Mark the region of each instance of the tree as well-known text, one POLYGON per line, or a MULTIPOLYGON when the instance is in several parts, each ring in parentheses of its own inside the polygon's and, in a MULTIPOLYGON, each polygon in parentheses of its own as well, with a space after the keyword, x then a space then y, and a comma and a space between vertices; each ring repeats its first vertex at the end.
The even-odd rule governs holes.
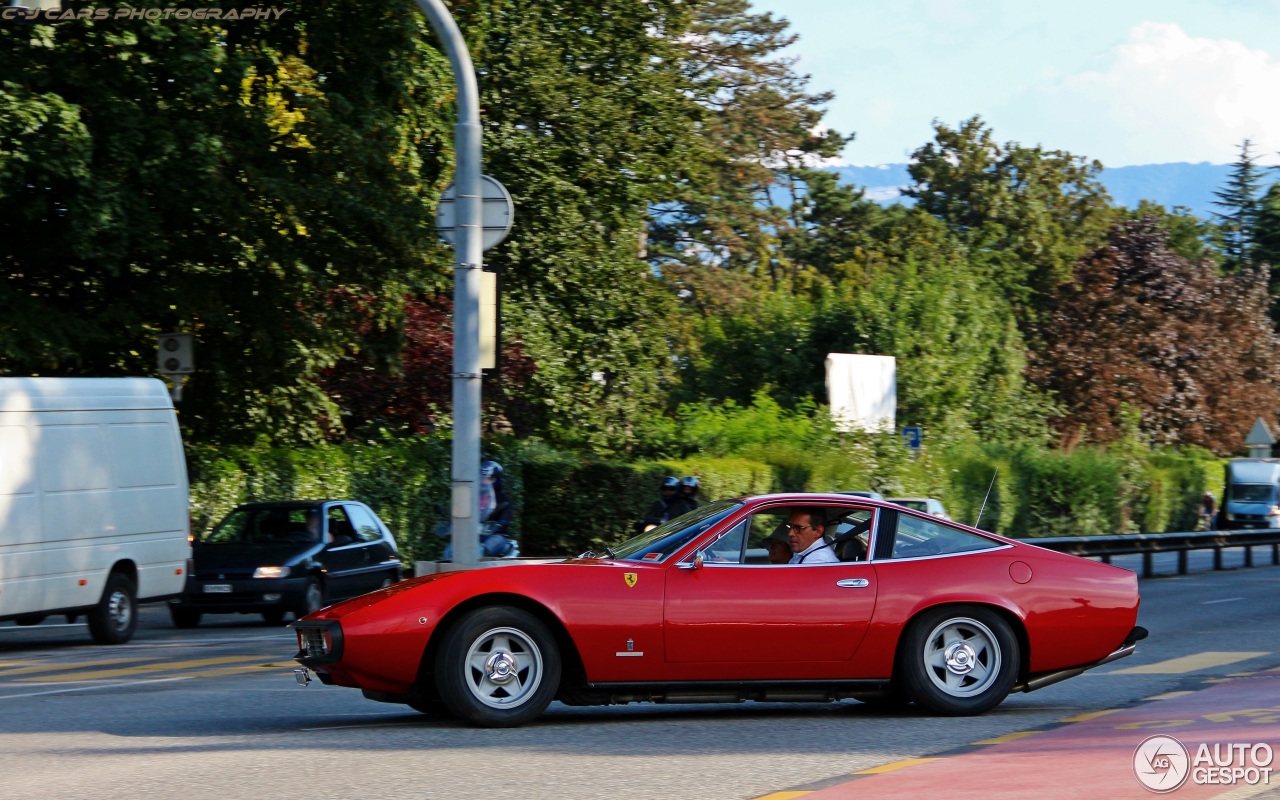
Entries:
POLYGON ((1035 323, 1047 310, 1047 296, 1068 276, 1075 261, 1102 241, 1111 217, 1108 195, 1098 179, 1102 164, 1062 151, 1046 151, 1038 146, 1029 148, 1012 142, 1000 145, 979 116, 964 120, 956 130, 935 121, 935 139, 914 152, 909 170, 915 184, 903 194, 916 199, 919 208, 940 218, 991 264, 991 276, 997 288, 1013 299, 1024 333, 1031 333, 1035 323))
POLYGON ((265 431, 284 440, 318 438, 334 408, 314 381, 320 371, 360 343, 355 322, 372 318, 377 328, 396 327, 401 296, 439 281, 441 256, 427 210, 434 199, 449 125, 431 99, 447 96, 447 65, 425 38, 425 24, 408 2, 329 5, 285 0, 279 19, 246 21, 80 20, 45 26, 0 25, 0 254, 4 271, 0 299, 11 311, 0 324, 0 371, 10 374, 100 375, 152 373, 155 333, 185 329, 195 333, 197 371, 184 395, 182 422, 196 439, 247 440, 265 431), (355 294, 376 299, 363 309, 344 301, 355 294))
POLYGON ((1252 142, 1246 138, 1239 147, 1240 153, 1222 189, 1213 192, 1217 199, 1212 204, 1224 210, 1213 214, 1219 220, 1222 239, 1222 247, 1228 267, 1237 268, 1252 263, 1260 209, 1259 195, 1261 190, 1262 170, 1256 163, 1258 156, 1251 152, 1252 142))
POLYGON ((1274 366, 1280 353, 1280 342, 1267 316, 1266 276, 1248 266, 1233 275, 1220 276, 1212 262, 1190 263, 1171 250, 1157 220, 1150 218, 1116 225, 1107 244, 1076 264, 1072 280, 1055 293, 1055 311, 1045 325, 1046 346, 1037 354, 1032 374, 1040 385, 1056 394, 1064 410, 1053 422, 1066 444, 1084 437, 1093 442, 1111 442, 1123 437, 1129 416, 1138 415, 1138 430, 1156 445, 1201 445, 1221 454, 1236 451, 1255 416, 1273 413, 1280 401, 1274 366))

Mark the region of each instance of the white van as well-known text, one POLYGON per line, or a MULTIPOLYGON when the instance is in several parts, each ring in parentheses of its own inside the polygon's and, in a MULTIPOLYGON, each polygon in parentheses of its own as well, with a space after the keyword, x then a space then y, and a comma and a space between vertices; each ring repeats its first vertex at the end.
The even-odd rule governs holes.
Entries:
POLYGON ((187 476, 175 412, 167 389, 160 380, 141 378, 0 378, 0 619, 35 625, 51 614, 65 614, 70 622, 86 613, 91 636, 100 643, 127 642, 136 627, 138 600, 162 600, 182 593, 190 550, 187 476))

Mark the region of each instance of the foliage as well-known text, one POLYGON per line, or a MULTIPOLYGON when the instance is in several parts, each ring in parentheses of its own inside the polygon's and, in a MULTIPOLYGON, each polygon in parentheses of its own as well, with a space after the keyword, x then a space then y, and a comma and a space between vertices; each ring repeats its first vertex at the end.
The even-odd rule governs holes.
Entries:
POLYGON ((1195 444, 1223 454, 1236 450, 1260 409, 1275 409, 1279 398, 1274 370, 1280 344, 1267 316, 1268 300, 1263 276, 1248 267, 1231 276, 1219 276, 1211 263, 1191 264, 1171 251, 1155 219, 1116 225, 1109 244, 1077 264, 1073 281, 1056 292, 1056 310, 1045 326, 1046 347, 1038 355, 1035 371, 1039 384, 1056 393, 1065 407, 1055 426, 1067 444, 1083 437, 1095 442, 1115 441, 1122 434, 1124 414, 1139 413, 1141 433, 1156 445, 1195 444))
POLYGON ((935 140, 914 151, 909 170, 915 185, 903 193, 916 199, 919 208, 943 220, 989 261, 993 284, 1014 302, 1025 330, 1045 311, 1048 294, 1069 275, 1073 262, 1101 241, 1111 214, 1109 199, 1098 178, 1102 164, 1062 151, 1044 151, 1038 146, 1030 148, 1012 142, 998 145, 990 128, 976 115, 954 129, 935 121, 935 140))
POLYGON ((280 19, 247 21, 81 20, 34 26, 0 25, 0 240, 5 241, 0 301, 17 311, 0 324, 0 371, 10 374, 102 375, 150 373, 156 333, 185 329, 195 334, 199 371, 188 384, 182 423, 195 437, 245 441, 264 430, 283 440, 315 439, 332 406, 311 378, 356 342, 352 317, 372 318, 376 327, 394 326, 400 295, 432 282, 433 230, 424 208, 435 196, 434 182, 421 176, 437 174, 448 127, 430 99, 444 97, 448 67, 424 42, 423 24, 408 2, 329 5, 285 0, 280 19), (352 296, 380 298, 366 308, 348 300, 352 296))
POLYGON ((1222 239, 1222 248, 1227 265, 1233 269, 1253 263, 1260 209, 1260 198, 1263 169, 1257 163, 1258 155, 1252 151, 1253 143, 1246 138, 1239 146, 1239 155, 1222 189, 1215 191, 1213 205, 1223 210, 1213 214, 1219 220, 1222 239))

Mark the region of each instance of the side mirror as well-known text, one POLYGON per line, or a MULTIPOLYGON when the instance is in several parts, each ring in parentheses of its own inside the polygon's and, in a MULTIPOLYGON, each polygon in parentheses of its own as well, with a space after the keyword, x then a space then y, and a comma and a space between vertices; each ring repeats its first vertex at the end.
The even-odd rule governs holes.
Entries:
POLYGON ((687 570, 697 570, 703 568, 705 561, 705 551, 696 551, 692 560, 692 561, 680 563, 680 568, 687 570))

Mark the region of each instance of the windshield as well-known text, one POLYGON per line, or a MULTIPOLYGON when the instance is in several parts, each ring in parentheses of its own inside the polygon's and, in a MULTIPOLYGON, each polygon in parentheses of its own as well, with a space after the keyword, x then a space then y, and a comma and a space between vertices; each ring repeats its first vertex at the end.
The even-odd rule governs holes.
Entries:
POLYGON ((1231 484, 1229 488, 1231 500, 1246 502, 1270 502, 1274 491, 1273 486, 1269 484, 1231 484))
POLYGON ((660 562, 694 538, 703 533, 742 505, 741 501, 727 500, 704 505, 610 549, 610 556, 620 559, 660 562))
POLYGON ((319 509, 314 507, 235 509, 204 537, 203 542, 207 544, 312 544, 320 541, 320 521, 319 509))

